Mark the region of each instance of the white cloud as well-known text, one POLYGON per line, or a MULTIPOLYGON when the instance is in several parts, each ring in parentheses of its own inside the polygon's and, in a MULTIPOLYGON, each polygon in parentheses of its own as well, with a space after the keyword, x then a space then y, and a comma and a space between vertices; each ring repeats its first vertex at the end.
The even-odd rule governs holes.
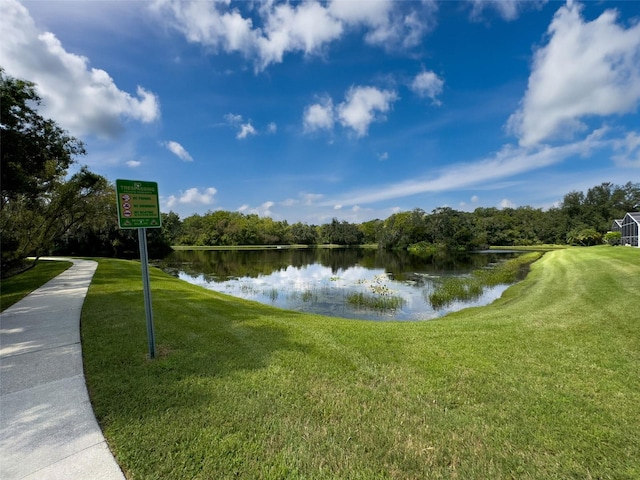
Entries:
POLYGON ((189 162, 193 161, 192 157, 180 143, 173 141, 168 141, 161 144, 182 160, 189 162))
POLYGON ((245 8, 257 9, 256 21, 262 20, 262 26, 254 26, 252 18, 244 18, 239 10, 231 7, 228 1, 215 2, 201 1, 156 0, 153 4, 152 8, 160 18, 185 35, 188 41, 202 44, 216 51, 231 53, 236 52, 255 60, 256 70, 261 70, 273 63, 281 63, 285 53, 298 51, 308 54, 319 53, 324 45, 340 37, 343 30, 342 23, 330 15, 327 9, 317 2, 309 1, 293 6, 288 3, 266 2, 260 5, 245 5, 245 8))
POLYGON ((236 125, 241 123, 243 118, 242 115, 230 113, 224 115, 224 118, 226 122, 232 125, 236 125))
POLYGON ((527 90, 519 108, 509 119, 507 126, 508 130, 518 136, 521 145, 530 146, 554 138, 568 138, 587 127, 582 120, 588 116, 604 116, 627 113, 636 110, 640 99, 640 23, 636 22, 627 29, 617 23, 617 11, 608 9, 592 22, 584 21, 579 4, 570 1, 557 11, 548 29, 549 39, 548 43, 536 51, 527 90))
POLYGON ((340 210, 342 209, 342 205, 341 204, 337 204, 333 206, 333 209, 336 210, 340 210))
MULTIPOLYGON (((475 204, 479 201, 479 197, 477 195, 473 195, 470 200, 471 204, 475 204)), ((460 201, 459 204, 460 208, 464 208, 468 205, 466 201, 460 201)))
POLYGON ((307 132, 324 129, 329 130, 333 128, 334 120, 334 108, 331 98, 325 98, 322 102, 311 105, 306 108, 303 117, 303 121, 304 131, 307 132))
POLYGON ((620 152, 611 157, 617 165, 623 167, 640 167, 640 134, 637 132, 629 132, 624 139, 615 141, 614 146, 615 151, 620 152))
POLYGON ((346 92, 344 101, 334 107, 333 100, 329 97, 322 98, 321 103, 313 104, 307 107, 303 115, 303 127, 305 132, 310 132, 318 130, 331 130, 337 118, 343 127, 354 130, 357 137, 365 136, 371 123, 385 120, 384 113, 390 110, 392 104, 398 97, 395 91, 389 90, 381 90, 375 87, 367 86, 352 87, 346 92))
POLYGON ((372 0, 368 2, 366 8, 363 8, 362 4, 348 0, 332 0, 329 7, 332 14, 347 24, 353 26, 365 26, 370 28, 365 37, 366 42, 372 44, 381 43, 384 39, 389 37, 392 30, 390 17, 393 7, 391 0, 372 0))
POLYGON ((487 9, 495 9, 504 20, 511 21, 517 18, 522 10, 530 8, 539 8, 545 4, 548 0, 468 0, 472 5, 471 19, 478 21, 482 19, 484 11, 487 9))
POLYGON ((329 4, 329 10, 334 17, 352 25, 366 25, 375 28, 388 23, 388 19, 393 7, 393 0, 368 0, 365 9, 362 4, 351 0, 332 0, 329 4))
POLYGON ((126 165, 131 168, 136 168, 140 166, 141 164, 141 162, 139 161, 131 160, 126 162, 126 165))
POLYGON ((270 122, 267 127, 267 133, 270 134, 275 134, 277 131, 277 124, 274 122, 270 122))
POLYGON ((508 208, 515 208, 515 204, 509 200, 505 198, 504 200, 503 198, 499 204, 499 207, 503 209, 508 208))
POLYGON ((255 208, 250 208, 249 205, 244 205, 237 211, 243 212, 247 212, 251 214, 256 214, 263 217, 269 217, 273 215, 271 208, 276 204, 272 201, 268 201, 255 208))
POLYGON ((195 187, 189 189, 177 196, 171 195, 166 202, 167 208, 171 208, 178 204, 193 206, 202 205, 210 205, 214 203, 214 197, 217 192, 215 188, 211 187, 201 190, 195 187))
POLYGON ((324 196, 325 195, 321 194, 306 193, 301 195, 302 196, 304 205, 309 206, 313 205, 324 197, 324 196))
POLYGON ((275 203, 271 201, 267 201, 260 206, 260 211, 262 211, 264 216, 271 215, 272 212, 269 209, 275 205, 275 203))
POLYGON ((250 122, 243 124, 240 125, 240 130, 236 136, 237 139, 244 139, 251 135, 255 135, 258 133, 257 132, 250 122))
POLYGON ((337 113, 341 124, 346 127, 353 129, 358 137, 366 136, 370 124, 375 121, 380 121, 384 119, 384 113, 390 109, 392 104, 398 97, 394 91, 386 90, 380 90, 374 87, 351 87, 347 93, 345 101, 337 106, 337 113))
POLYGON ((444 81, 431 71, 423 71, 414 78, 410 86, 411 90, 417 95, 423 98, 430 98, 434 103, 439 105, 440 101, 435 98, 443 92, 444 81))
POLYGON ((593 150, 615 146, 614 140, 603 139, 603 129, 594 132, 582 140, 559 146, 543 146, 533 149, 506 145, 494 155, 478 162, 453 164, 432 175, 388 185, 375 185, 370 188, 348 192, 337 198, 328 198, 318 204, 329 208, 337 203, 344 206, 368 204, 430 192, 440 192, 471 187, 497 180, 507 178, 559 163, 570 157, 578 155, 586 156, 591 154, 593 150))
POLYGON ((391 0, 368 0, 364 8, 361 2, 350 0, 332 0, 329 5, 329 9, 334 16, 352 27, 359 27, 363 26, 366 28, 365 41, 370 44, 380 46, 388 50, 400 47, 407 48, 414 47, 419 44, 423 35, 435 25, 434 14, 437 9, 437 3, 428 1, 419 2, 395 2, 391 0))
POLYGON ((286 53, 300 52, 306 55, 322 54, 328 45, 344 36, 347 31, 363 29, 365 42, 388 49, 414 47, 420 44, 422 36, 433 26, 436 3, 431 1, 415 2, 394 2, 390 0, 372 0, 367 2, 365 8, 361 2, 334 0, 328 4, 314 0, 297 3, 282 2, 274 0, 243 4, 246 16, 237 8, 231 7, 231 1, 157 0, 152 5, 152 9, 161 20, 180 32, 191 42, 205 45, 214 52, 238 53, 255 62, 256 70, 260 71, 272 64, 282 62, 286 53))
POLYGON ((260 54, 259 69, 263 69, 270 64, 282 62, 284 53, 291 51, 302 51, 307 55, 320 52, 323 46, 340 37, 343 31, 342 24, 330 15, 327 9, 319 3, 312 1, 308 1, 294 6, 287 3, 268 6, 271 8, 262 8, 266 18, 262 36, 258 37, 257 44, 260 54))
POLYGON ((380 161, 384 161, 388 159, 389 157, 389 156, 388 152, 384 152, 379 154, 378 153, 378 158, 380 161))
MULTIPOLYGON (((258 133, 250 121, 243 123, 243 119, 242 115, 238 114, 229 113, 223 116, 227 123, 232 126, 237 126, 239 129, 236 135, 236 139, 244 139, 252 135, 257 135, 258 133)), ((268 127, 268 133, 275 133, 276 127, 275 123, 271 122, 268 127)))
POLYGON ((248 55, 256 43, 258 32, 254 31, 251 19, 244 18, 237 10, 223 11, 229 6, 229 2, 201 1, 156 0, 151 6, 152 11, 186 36, 188 41, 195 43, 200 43, 216 50, 222 50, 228 52, 241 52, 248 55))
POLYGON ((156 95, 138 86, 135 96, 119 89, 106 71, 89 67, 89 59, 66 51, 56 36, 49 32, 43 32, 36 25, 26 8, 15 0, 1 0, 0 5, 0 27, 3 37, 0 47, 0 58, 7 74, 35 82, 43 103, 41 110, 42 114, 52 119, 76 136, 93 135, 112 138, 123 132, 125 118, 147 123, 153 122, 160 117, 160 106, 156 95))

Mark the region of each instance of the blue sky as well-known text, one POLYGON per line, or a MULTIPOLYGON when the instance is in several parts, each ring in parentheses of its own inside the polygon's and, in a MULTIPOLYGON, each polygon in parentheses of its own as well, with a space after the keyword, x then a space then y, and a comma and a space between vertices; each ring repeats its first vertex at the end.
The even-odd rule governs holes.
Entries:
POLYGON ((174 211, 182 217, 218 209, 254 213, 292 222, 325 223, 334 218, 358 223, 415 208, 428 211, 442 206, 471 211, 478 207, 551 207, 572 190, 583 191, 602 182, 640 182, 640 2, 462 1, 458 2, 346 0, 292 2, 268 1, 34 1, 0 0, 0 64, 9 75, 34 80, 44 101, 42 113, 85 142, 88 154, 79 161, 112 181, 120 178, 158 182, 163 212, 174 211))

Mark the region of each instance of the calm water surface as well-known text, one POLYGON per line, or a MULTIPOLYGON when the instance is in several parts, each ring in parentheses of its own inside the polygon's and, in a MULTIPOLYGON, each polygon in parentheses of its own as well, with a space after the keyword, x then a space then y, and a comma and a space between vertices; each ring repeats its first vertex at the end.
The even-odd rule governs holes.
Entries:
POLYGON ((365 249, 276 249, 255 251, 175 251, 157 265, 183 280, 223 293, 287 309, 347 318, 375 320, 427 320, 468 307, 488 304, 499 297, 508 285, 486 288, 483 294, 474 301, 453 303, 443 308, 435 309, 431 307, 428 297, 439 278, 449 276, 464 276, 477 269, 489 268, 518 254, 512 252, 492 253, 477 253, 423 260, 404 252, 393 252, 365 249), (346 301, 349 295, 358 292, 373 296, 383 293, 403 298, 403 305, 396 309, 382 312, 351 305, 346 301))

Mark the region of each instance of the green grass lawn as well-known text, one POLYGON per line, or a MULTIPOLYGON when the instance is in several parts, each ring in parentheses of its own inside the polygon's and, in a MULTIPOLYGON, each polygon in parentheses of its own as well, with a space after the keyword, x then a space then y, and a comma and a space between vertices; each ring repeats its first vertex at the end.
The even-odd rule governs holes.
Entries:
POLYGON ((94 408, 112 450, 129 479, 486 479, 640 479, 640 250, 619 246, 554 250, 532 265, 530 275, 490 306, 465 310, 437 320, 413 323, 353 321, 284 311, 205 290, 151 269, 151 281, 159 359, 148 360, 140 266, 133 261, 101 260, 82 311, 82 336, 85 371, 94 408))
POLYGON ((73 263, 69 262, 39 260, 36 266, 20 274, 4 279, 0 283, 0 311, 4 310, 20 300, 30 293, 61 273, 70 267, 73 263))

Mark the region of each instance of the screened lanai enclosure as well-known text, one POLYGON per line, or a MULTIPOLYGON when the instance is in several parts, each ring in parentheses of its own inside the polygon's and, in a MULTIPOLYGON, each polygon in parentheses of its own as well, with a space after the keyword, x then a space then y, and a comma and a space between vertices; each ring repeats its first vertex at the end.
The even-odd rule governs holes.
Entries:
POLYGON ((640 219, 640 212, 635 212, 633 213, 627 213, 621 223, 621 244, 636 247, 640 247, 639 241, 640 219))
POLYGON ((622 227, 623 219, 615 219, 612 224, 611 231, 614 232, 622 232, 622 227))

